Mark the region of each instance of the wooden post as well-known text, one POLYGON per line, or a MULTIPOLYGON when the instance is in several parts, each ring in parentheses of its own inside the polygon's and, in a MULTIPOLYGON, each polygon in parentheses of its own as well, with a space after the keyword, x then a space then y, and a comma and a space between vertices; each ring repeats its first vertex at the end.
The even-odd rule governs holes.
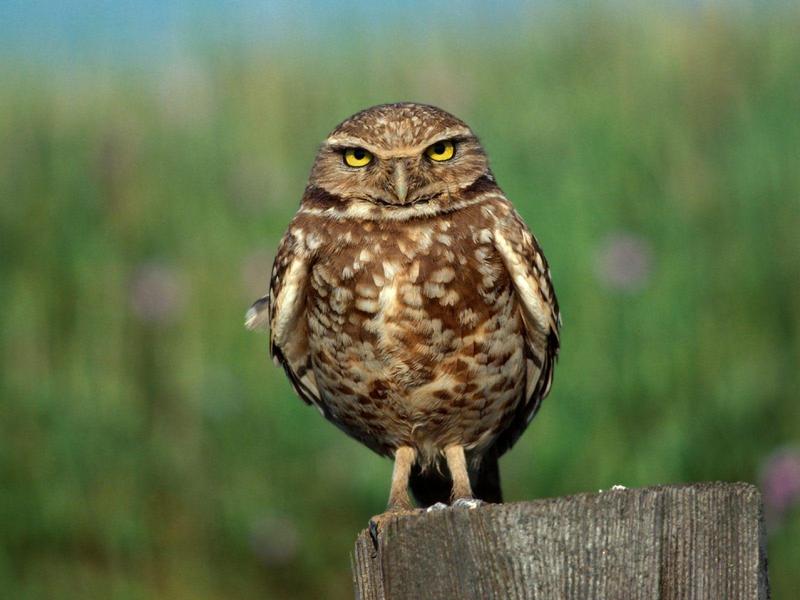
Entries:
POLYGON ((366 530, 356 540, 353 568, 357 600, 617 599, 751 599, 765 600, 769 597, 764 532, 760 494, 754 486, 741 483, 706 483, 702 484, 619 490, 470 509, 448 509, 391 520, 379 536, 377 547, 366 530))

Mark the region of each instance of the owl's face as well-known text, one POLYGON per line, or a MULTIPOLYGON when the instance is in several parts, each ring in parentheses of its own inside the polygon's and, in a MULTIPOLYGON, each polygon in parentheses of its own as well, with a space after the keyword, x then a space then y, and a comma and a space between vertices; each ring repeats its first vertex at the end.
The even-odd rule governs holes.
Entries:
POLYGON ((340 124, 323 143, 317 155, 309 182, 344 201, 361 201, 388 208, 420 206, 433 202, 444 204, 460 190, 467 188, 483 176, 491 176, 486 155, 477 138, 467 125, 449 113, 431 106, 408 103, 376 106, 357 113, 340 124))

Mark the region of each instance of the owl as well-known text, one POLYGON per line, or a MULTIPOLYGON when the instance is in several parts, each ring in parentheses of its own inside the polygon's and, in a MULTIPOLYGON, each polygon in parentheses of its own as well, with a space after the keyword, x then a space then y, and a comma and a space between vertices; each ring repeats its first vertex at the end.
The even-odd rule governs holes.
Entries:
POLYGON ((386 516, 412 510, 409 486, 421 507, 476 506, 482 502, 502 502, 497 459, 516 442, 549 392, 559 348, 560 313, 547 262, 539 244, 497 184, 478 138, 463 121, 436 107, 411 102, 375 106, 355 114, 336 127, 320 146, 299 208, 281 242, 274 261, 268 294, 254 303, 245 317, 248 328, 269 328, 269 348, 276 364, 282 367, 300 397, 346 433, 394 462, 386 516))

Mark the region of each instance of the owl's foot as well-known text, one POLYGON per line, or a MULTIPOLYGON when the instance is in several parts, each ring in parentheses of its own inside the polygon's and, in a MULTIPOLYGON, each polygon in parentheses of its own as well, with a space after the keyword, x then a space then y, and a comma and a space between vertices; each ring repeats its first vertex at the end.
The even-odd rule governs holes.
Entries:
POLYGON ((427 506, 426 512, 434 512, 446 509, 448 508, 448 505, 442 502, 436 502, 436 503, 428 507, 427 506))
POLYGON ((378 536, 385 528, 390 521, 401 517, 420 514, 425 511, 422 509, 416 509, 409 507, 390 507, 384 512, 371 518, 368 527, 371 538, 376 549, 378 544, 378 536))
POLYGON ((454 508, 458 508, 475 509, 485 504, 485 502, 481 500, 475 498, 469 497, 462 497, 464 498, 459 498, 453 501, 452 505, 454 508))

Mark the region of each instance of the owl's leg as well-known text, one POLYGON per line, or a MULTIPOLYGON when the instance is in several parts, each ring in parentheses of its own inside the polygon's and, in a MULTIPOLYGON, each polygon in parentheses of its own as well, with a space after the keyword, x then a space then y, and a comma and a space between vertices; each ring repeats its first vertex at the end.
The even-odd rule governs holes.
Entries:
POLYGON ((387 510, 392 511, 398 510, 402 511, 411 509, 411 503, 408 491, 409 479, 411 469, 416 459, 416 450, 408 446, 403 446, 396 450, 389 498, 387 510))
POLYGON ((371 518, 369 524, 369 531, 377 548, 377 537, 385 522, 392 518, 406 514, 421 512, 413 509, 408 491, 409 480, 411 469, 416 460, 416 449, 405 445, 396 450, 389 498, 386 511, 371 518))
POLYGON ((467 508, 475 508, 483 502, 474 498, 469 478, 465 455, 463 447, 459 445, 445 447, 445 457, 451 476, 453 483, 451 497, 453 506, 467 508))

